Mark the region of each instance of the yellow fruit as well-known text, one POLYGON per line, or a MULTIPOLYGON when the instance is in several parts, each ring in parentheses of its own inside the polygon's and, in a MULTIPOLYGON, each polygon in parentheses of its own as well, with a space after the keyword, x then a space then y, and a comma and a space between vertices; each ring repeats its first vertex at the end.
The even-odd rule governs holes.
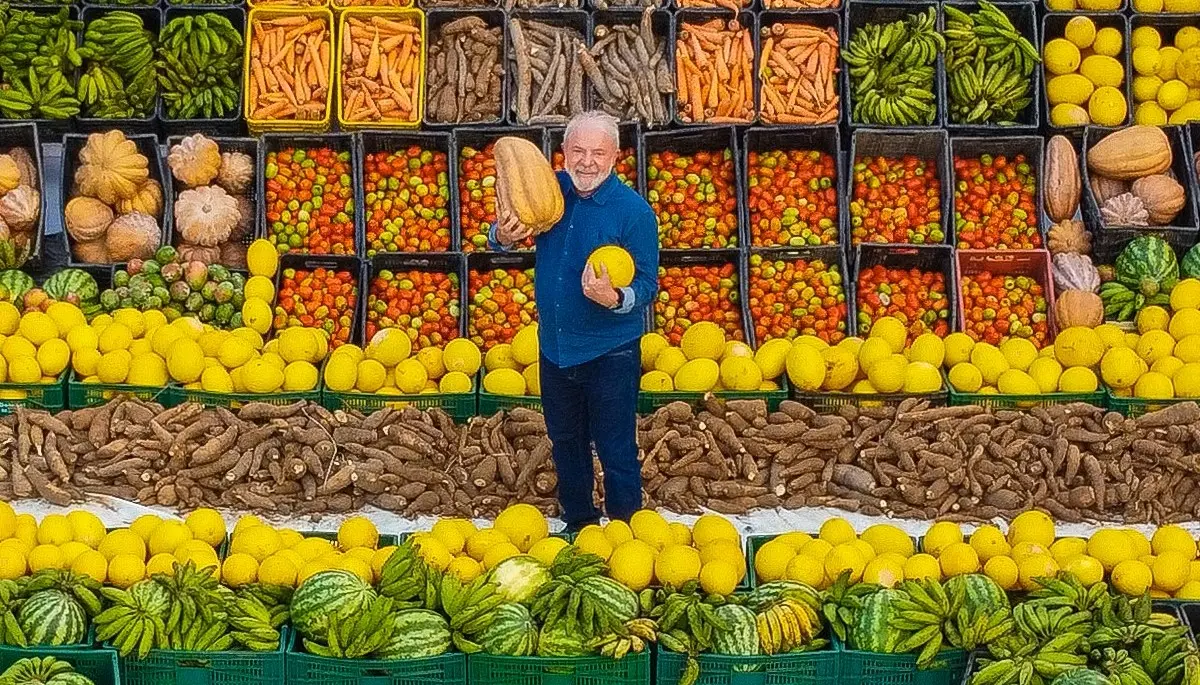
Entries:
POLYGON ((1049 548, 1049 553, 1061 564, 1067 559, 1080 555, 1086 554, 1087 543, 1086 539, 1074 537, 1067 537, 1056 540, 1049 548))
POLYGON ((1059 564, 1048 554, 1034 554, 1022 558, 1016 561, 1019 571, 1019 585, 1021 589, 1033 591, 1042 587, 1035 580, 1039 578, 1052 578, 1059 570, 1059 564))
MULTIPOLYGON (((736 391, 755 391, 761 384, 763 380, 761 371, 751 357, 726 357, 719 363, 719 374, 721 383, 725 389, 736 391)), ((847 361, 854 366, 855 373, 857 369, 856 363, 851 355, 843 350, 832 349, 833 352, 840 356, 843 362, 847 361)), ((826 364, 836 363, 826 358, 826 364)), ((854 380, 852 375, 849 380, 854 380)))
POLYGON ((980 557, 974 548, 969 544, 960 542, 949 545, 942 552, 939 558, 941 570, 944 577, 974 573, 980 571, 980 557))
POLYGON ((994 525, 985 525, 976 529, 969 538, 969 545, 975 549, 980 561, 985 562, 996 556, 1009 555, 1011 548, 1005 536, 994 525))
POLYGON ((1079 16, 1073 18, 1067 22, 1064 31, 1064 37, 1080 49, 1085 49, 1091 47, 1096 35, 1096 28, 1092 20, 1087 17, 1079 16))
POLYGON ((654 574, 660 583, 677 588, 690 581, 698 579, 702 566, 698 550, 690 547, 679 545, 671 545, 660 551, 654 563, 654 574))
POLYGON ((1100 54, 1093 54, 1083 59, 1079 68, 1079 73, 1090 80, 1097 87, 1110 87, 1115 88, 1120 87, 1124 79, 1124 67, 1118 60, 1113 57, 1100 54))
POLYGON ((1193 581, 1188 582, 1175 593, 1174 597, 1179 600, 1192 601, 1200 600, 1200 581, 1193 581))
POLYGON ((1095 392, 1098 387, 1099 382, 1095 374, 1091 369, 1084 367, 1073 367, 1065 370, 1059 380, 1059 392, 1095 392))
POLYGON ((1111 584, 1117 591, 1130 596, 1139 596, 1149 590, 1153 582, 1153 574, 1151 570, 1145 563, 1135 560, 1125 560, 1118 564, 1111 572, 1111 584))
POLYGON ((798 552, 807 544, 812 541, 812 537, 806 533, 795 531, 780 535, 774 539, 788 545, 798 552))
MULTIPOLYGON (((108 562, 100 552, 92 550, 85 550, 78 555, 70 565, 70 571, 84 575, 99 583, 105 582, 107 575, 108 562)), ((9 555, 0 555, 0 578, 9 578, 5 573, 3 557, 9 555)), ((12 555, 17 558, 24 564, 24 556, 12 555)))
POLYGON ((146 568, 142 558, 134 555, 119 555, 109 560, 107 571, 107 583, 118 588, 125 589, 144 579, 146 575, 146 568))
POLYGON ((947 368, 953 368, 955 365, 969 361, 971 352, 974 346, 974 340, 964 333, 958 332, 949 334, 943 342, 944 354, 943 365, 947 368))
MULTIPOLYGON (((288 587, 292 587, 296 585, 299 568, 286 556, 278 553, 264 560, 258 568, 257 573, 258 582, 270 585, 276 585, 288 587)), ((224 568, 222 573, 228 573, 224 568)))
POLYGON ((649 371, 655 368, 655 362, 658 356, 662 351, 670 346, 669 341, 659 333, 653 332, 642 336, 639 343, 640 351, 641 367, 643 372, 649 371))
POLYGON ((1012 546, 1010 554, 1017 561, 1028 556, 1050 554, 1047 547, 1036 542, 1030 541, 1023 541, 1012 546))
POLYGON ((1017 516, 1011 523, 1007 538, 1010 545, 1016 545, 1023 542, 1031 542, 1048 550, 1054 542, 1056 535, 1055 525, 1052 519, 1042 511, 1034 510, 1028 510, 1017 516))
POLYGON ((656 511, 644 509, 634 513, 630 520, 630 527, 635 538, 642 540, 656 549, 661 550, 672 542, 672 536, 668 524, 656 511))
POLYGON ((1131 539, 1124 531, 1110 528, 1104 528, 1097 531, 1088 539, 1087 554, 1097 559, 1102 565, 1105 571, 1111 573, 1119 563, 1136 558, 1137 554, 1131 543, 1131 539))
POLYGON ((1123 37, 1120 31, 1112 27, 1106 27, 1098 30, 1092 45, 1092 49, 1096 54, 1105 55, 1111 57, 1117 57, 1122 54, 1124 48, 1123 43, 1123 37))
POLYGON ((908 364, 905 370, 903 392, 910 394, 922 394, 936 392, 942 388, 942 378, 938 369, 929 363, 917 361, 908 364))
POLYGON ((808 345, 794 344, 786 356, 785 365, 789 379, 795 387, 803 391, 810 392, 818 390, 825 381, 826 371, 826 364, 822 352, 808 345))
MULTIPOLYGON (((455 557, 439 539, 430 534, 426 533, 414 536, 413 543, 418 555, 425 563, 439 571, 444 571, 455 557)), ((485 561, 487 556, 485 553, 485 561)))
POLYGON ((1127 348, 1114 348, 1105 353, 1100 365, 1101 377, 1108 386, 1118 389, 1132 388, 1140 376, 1148 370, 1148 366, 1137 354, 1134 350, 1127 348))
POLYGON ((343 522, 339 527, 337 535, 338 546, 344 550, 356 547, 365 547, 374 549, 378 546, 379 534, 375 525, 371 520, 361 516, 354 516, 343 522))
POLYGON ((999 349, 990 344, 981 342, 975 345, 971 354, 971 363, 979 370, 984 384, 995 385, 1002 374, 1010 369, 1010 365, 1007 359, 999 349))
POLYGON ((141 560, 146 558, 146 542, 135 533, 128 529, 118 529, 108 533, 99 545, 98 550, 110 561, 118 555, 125 555, 134 556, 141 560))
POLYGON ((699 517, 692 528, 692 541, 698 547, 704 547, 715 540, 725 540, 740 545, 741 537, 734 525, 727 519, 720 515, 708 513, 699 517))
POLYGON ((65 559, 61 550, 57 545, 49 544, 40 544, 31 550, 27 556, 27 560, 30 572, 33 573, 46 569, 61 569, 66 567, 65 559))
POLYGON ((172 520, 168 520, 157 526, 151 535, 148 544, 148 551, 151 556, 162 553, 174 553, 177 548, 184 543, 190 541, 193 537, 192 531, 182 522, 172 520))
POLYGON ((576 538, 574 545, 582 551, 596 555, 607 560, 613 555, 614 545, 605 537, 603 529, 596 525, 589 525, 582 530, 576 538))
POLYGON ((823 561, 804 555, 797 555, 788 563, 784 579, 804 583, 815 588, 822 588, 826 583, 823 561))
MULTIPOLYGON (((1050 115, 1050 123, 1057 127, 1071 127, 1087 125, 1090 121, 1088 112, 1078 104, 1066 102, 1062 102, 1052 105, 1050 115)), ((1083 78, 1083 82, 1090 86, 1090 82, 1083 78)), ((1090 88, 1087 93, 1090 95, 1090 88)))
POLYGON ((36 539, 39 544, 46 545, 61 545, 73 539, 72 527, 66 516, 59 514, 49 514, 44 516, 37 529, 36 539))
POLYGON ((1155 554, 1160 555, 1169 552, 1181 553, 1190 560, 1195 559, 1197 555, 1197 544, 1188 531, 1178 525, 1165 525, 1157 528, 1151 540, 1152 549, 1155 554))
POLYGON ((205 542, 198 540, 191 540, 178 546, 172 554, 181 563, 194 562, 199 568, 216 565, 218 561, 216 550, 205 542))
POLYGON ((647 544, 640 540, 632 539, 621 543, 614 548, 609 559, 609 572, 611 577, 637 592, 649 586, 653 580, 655 569, 655 550, 647 544))
MULTIPOLYGON (((668 525, 672 535, 673 544, 692 545, 693 543, 691 530, 684 524, 680 522, 671 522, 668 525)), ((612 539, 610 532, 606 525, 605 532, 606 536, 612 539)))
POLYGON ((988 560, 983 567, 983 573, 990 578, 1006 591, 1015 589, 1019 586, 1020 572, 1018 564, 1009 556, 997 556, 988 560))
POLYGON ((129 526, 129 530, 135 533, 143 540, 148 542, 149 539, 154 530, 162 523, 162 519, 154 514, 145 514, 136 518, 129 526))
POLYGON ((832 545, 836 545, 849 542, 858 538, 853 527, 846 519, 839 517, 834 517, 826 520, 821 526, 819 532, 819 538, 827 542, 832 545))
POLYGON ((871 546, 877 555, 882 555, 888 553, 894 553, 906 558, 911 557, 915 550, 912 538, 906 533, 893 525, 885 524, 878 524, 868 527, 859 538, 871 546))
POLYGON ((701 321, 693 324, 687 328, 680 342, 680 347, 688 360, 701 359, 719 360, 724 350, 726 341, 724 333, 721 328, 714 323, 706 321, 701 321))
POLYGON ((906 358, 900 354, 893 354, 876 362, 866 369, 867 373, 867 378, 871 384, 878 392, 885 393, 899 392, 904 386, 909 365, 906 358))
POLYGON ((714 559, 722 559, 730 562, 736 567, 739 573, 739 582, 746 572, 746 561, 744 553, 740 545, 724 540, 715 540, 699 550, 702 563, 707 563, 714 559))
POLYGON ((1190 578, 1190 563, 1192 558, 1181 552, 1167 551, 1156 556, 1151 568, 1154 588, 1168 593, 1178 591, 1190 578))
POLYGON ((788 565, 796 555, 795 550, 788 545, 776 539, 768 542, 758 549, 755 555, 754 562, 755 571, 760 582, 769 582, 782 579, 786 576, 788 565))
MULTIPOLYGON (((514 396, 520 396, 526 394, 527 386, 525 380, 521 373, 513 369, 501 368, 486 372, 483 381, 483 387, 486 392, 497 395, 514 396)), ((404 364, 397 367, 396 373, 398 387, 401 380, 402 368, 408 373, 423 375, 423 370, 418 363, 414 361, 415 366, 409 366, 405 369, 404 364)), ((415 382, 415 378, 405 376, 404 381, 407 386, 419 391, 419 387, 415 382)), ((421 379, 421 387, 425 379, 421 379)))
POLYGON ((226 534, 226 526, 223 518, 216 510, 205 508, 192 511, 185 519, 185 525, 191 530, 192 536, 196 539, 201 540, 214 547, 218 546, 224 541, 226 534))
MULTIPOLYGON (((27 571, 27 567, 26 550, 15 548, 6 548, 0 546, 0 568, 0 580, 15 580, 24 577, 27 571)), ((103 582, 104 578, 103 573, 98 582, 103 582)))
POLYGON ((760 345, 754 357, 755 362, 762 372, 763 378, 769 380, 778 379, 786 369, 786 357, 792 346, 791 342, 785 339, 775 338, 760 345))
POLYGON ((824 560, 826 578, 831 582, 836 580, 845 572, 849 572, 850 583, 856 583, 862 580, 867 562, 856 547, 849 543, 835 545, 824 560))
POLYGON ((556 557, 561 550, 569 545, 563 538, 551 537, 547 537, 533 544, 528 551, 529 555, 537 559, 547 566, 552 565, 556 557))
POLYGON ((615 519, 608 522, 603 528, 603 532, 605 537, 614 547, 630 540, 634 539, 634 534, 628 523, 619 519, 615 519))
POLYGON ((1144 105, 1153 104, 1156 109, 1161 110, 1156 101, 1158 90, 1163 83, 1161 79, 1153 75, 1147 76, 1136 76, 1133 80, 1131 88, 1134 99, 1144 105))
POLYGON ((333 564, 333 568, 349 571, 357 576, 365 582, 371 582, 373 578, 373 572, 369 564, 361 559, 348 555, 344 555, 333 564))
POLYGON ((1088 78, 1076 73, 1067 73, 1067 74, 1051 77, 1047 84, 1047 98, 1052 106, 1070 105, 1081 106, 1087 104, 1095 89, 1094 85, 1088 78))
POLYGON ((1012 395, 1037 395, 1040 391, 1040 387, 1034 379, 1026 373, 1015 369, 1010 369, 1002 374, 995 385, 1001 394, 1012 395))
POLYGON ((304 538, 292 548, 304 561, 311 561, 319 558, 332 551, 334 547, 330 541, 320 538, 304 538))
POLYGON ((831 543, 823 539, 817 538, 807 543, 799 550, 799 554, 811 557, 822 561, 834 547, 831 543))
POLYGON ((445 570, 447 573, 457 578, 463 583, 467 583, 473 580, 479 576, 484 572, 484 568, 480 563, 468 556, 459 556, 452 560, 445 570))
POLYGON ((1034 360, 1038 358, 1038 351, 1032 342, 1024 338, 1013 337, 1002 342, 999 349, 1011 369, 1015 369, 1026 372, 1034 360))
POLYGON ((968 362, 964 362, 953 365, 947 376, 952 387, 959 392, 966 393, 974 393, 979 391, 983 384, 983 380, 982 375, 978 368, 968 362))
POLYGON ((1042 393, 1051 393, 1057 390, 1062 373, 1062 368, 1055 359, 1049 356, 1040 356, 1029 365, 1028 374, 1042 393))
POLYGON ((905 563, 903 569, 905 578, 910 580, 925 579, 941 580, 941 570, 940 565, 937 559, 931 555, 922 553, 909 558, 905 563))
POLYGON ((933 524, 925 534, 922 543, 922 551, 935 556, 939 555, 950 545, 963 542, 963 534, 958 524, 951 522, 941 521, 933 524))
POLYGON ((68 568, 80 554, 90 549, 88 546, 80 542, 72 540, 59 546, 59 550, 63 558, 64 568, 68 568))
POLYGON ((1177 110, 1185 104, 1188 100, 1188 85, 1177 79, 1167 80, 1159 89, 1156 98, 1158 103, 1164 110, 1171 111, 1177 110))
POLYGON ((890 349, 893 354, 903 353, 907 336, 907 330, 904 324, 897 318, 888 316, 879 319, 871 324, 868 339, 875 338, 881 338, 888 343, 890 349))
POLYGON ((267 526, 256 526, 239 532, 236 531, 231 540, 230 549, 231 553, 245 553, 259 561, 263 560, 278 551, 282 548, 281 538, 278 532, 267 526))
POLYGON ((1103 580, 1105 571, 1103 566, 1096 558, 1086 555, 1080 554, 1061 561, 1062 569, 1072 574, 1084 585, 1089 587, 1103 580))
POLYGON ((547 520, 537 508, 529 504, 515 504, 508 507, 499 514, 494 523, 494 528, 506 535, 511 542, 523 553, 528 551, 535 543, 547 537, 549 533, 547 520))
POLYGON ((1093 123, 1103 126, 1117 126, 1125 122, 1128 116, 1127 103, 1123 94, 1117 87, 1109 86, 1103 86, 1096 89, 1089 99, 1088 104, 1088 113, 1093 123))
POLYGON ((852 545, 858 552, 865 562, 868 562, 878 556, 872 546, 862 539, 856 539, 844 544, 852 545))

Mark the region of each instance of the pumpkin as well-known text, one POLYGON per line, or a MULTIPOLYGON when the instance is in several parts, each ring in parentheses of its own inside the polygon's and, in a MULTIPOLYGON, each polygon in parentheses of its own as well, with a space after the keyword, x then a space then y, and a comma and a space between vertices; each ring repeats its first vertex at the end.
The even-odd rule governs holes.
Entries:
POLYGON ((124 214, 137 211, 155 217, 161 217, 163 209, 163 189, 157 180, 149 178, 141 185, 133 196, 118 203, 117 208, 118 212, 124 214))
POLYGON ((1091 250, 1091 236, 1081 221, 1071 220, 1065 220, 1051 227, 1048 232, 1048 247, 1052 254, 1065 253, 1089 254, 1091 250))
POLYGON ((80 166, 75 170, 74 180, 82 194, 96 198, 114 207, 120 200, 131 198, 149 175, 149 159, 138 151, 137 145, 118 130, 112 130, 105 133, 94 133, 89 135, 86 143, 79 153, 80 166))
POLYGON ((183 241, 208 247, 216 246, 228 239, 240 217, 236 201, 219 186, 204 186, 183 191, 176 200, 174 206, 175 225, 183 241))
POLYGON ((215 264, 220 263, 221 257, 221 249, 218 247, 203 246, 190 243, 181 243, 178 248, 178 252, 181 262, 190 262, 194 261, 209 264, 215 264))
POLYGON ((1133 195, 1138 197, 1147 211, 1150 223, 1156 225, 1166 225, 1171 223, 1183 209, 1186 199, 1184 188, 1179 182, 1166 175, 1157 174, 1141 178, 1133 182, 1131 190, 1133 195))
POLYGON ((1149 225, 1149 214, 1139 197, 1131 193, 1126 193, 1110 199, 1101 207, 1101 217, 1105 225, 1110 227, 1129 226, 1138 226, 1143 227, 1149 225))
POLYGON ((99 264, 111 263, 110 260, 106 241, 102 238, 97 240, 75 242, 72 246, 72 253, 76 262, 82 263, 99 264))
POLYGON ((126 262, 132 259, 150 259, 161 242, 161 230, 156 220, 147 214, 135 212, 118 216, 109 227, 106 237, 106 246, 111 260, 115 262, 126 262))
POLYGON ((1087 153, 1087 162, 1089 170, 1102 176, 1119 180, 1131 180, 1154 174, 1161 174, 1169 169, 1173 158, 1170 142, 1165 132, 1157 126, 1136 125, 1110 133, 1090 148, 1087 153))
POLYGON ((1129 182, 1104 177, 1097 174, 1091 174, 1089 178, 1089 187, 1098 205, 1103 205, 1110 199, 1119 195, 1129 192, 1129 182))
POLYGON ((1077 326, 1094 328, 1102 324, 1104 320, 1104 306, 1100 296, 1093 292, 1080 290, 1068 290, 1058 293, 1055 304, 1055 318, 1059 330, 1077 326))
POLYGON ((29 185, 34 187, 38 187, 38 170, 37 165, 34 159, 26 149, 19 147, 14 147, 7 152, 8 156, 12 157, 17 164, 20 171, 20 181, 19 185, 29 185))
POLYGON ((253 179, 254 169, 254 163, 250 156, 239 152, 229 152, 221 154, 221 164, 217 178, 217 184, 233 195, 238 195, 246 193, 253 179))
POLYGON ((114 212, 109 206, 94 198, 82 196, 71 199, 67 204, 64 211, 64 222, 68 233, 76 242, 91 241, 103 238, 114 217, 114 212))
POLYGON ((12 156, 5 154, 0 154, 0 194, 9 192, 18 187, 21 183, 21 171, 17 162, 12 156))
POLYGON ((41 204, 41 197, 39 191, 29 186, 22 185, 0 197, 0 216, 13 232, 29 232, 34 229, 40 216, 41 204))
POLYGON ((216 178, 220 170, 222 161, 218 145, 212 140, 201 134, 194 134, 184 138, 170 149, 167 159, 173 176, 187 187, 192 188, 209 184, 216 178))
POLYGON ((515 215, 522 224, 531 229, 535 235, 550 229, 562 216, 564 209, 564 201, 556 175, 540 149, 531 142, 523 138, 512 136, 503 136, 494 143, 496 178, 497 204, 515 215))
POLYGON ((1043 197, 1046 213, 1055 223, 1073 218, 1078 207, 1081 191, 1081 183, 1078 159, 1073 145, 1065 136, 1057 135, 1048 142, 1044 166, 1044 178, 1043 197))
POLYGON ((1100 286, 1100 276, 1089 256, 1073 253, 1061 253, 1054 256, 1052 269, 1055 288, 1059 290, 1080 290, 1088 292, 1096 292, 1100 286))

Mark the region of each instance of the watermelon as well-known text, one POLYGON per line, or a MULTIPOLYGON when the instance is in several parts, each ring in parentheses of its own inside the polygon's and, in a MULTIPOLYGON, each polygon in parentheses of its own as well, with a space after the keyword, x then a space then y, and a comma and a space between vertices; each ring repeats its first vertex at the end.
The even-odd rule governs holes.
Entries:
POLYGON ((479 641, 484 651, 490 654, 504 656, 531 656, 537 647, 538 627, 529 611, 523 604, 509 603, 498 607, 494 613, 492 623, 480 634, 479 641))
POLYGON ((19 625, 26 636, 30 645, 69 645, 82 643, 87 632, 88 624, 84 609, 72 596, 58 589, 47 589, 35 592, 22 602, 17 618, 19 625))
POLYGON ((964 607, 974 616, 978 616, 980 611, 989 614, 1001 609, 1009 608, 1010 604, 1007 596, 1003 589, 988 576, 978 573, 971 573, 952 577, 945 582, 945 590, 950 594, 958 593, 960 585, 965 590, 965 599, 964 607))
POLYGON ((0 676, 0 683, 7 685, 93 685, 93 680, 83 675, 75 672, 69 662, 51 657, 33 657, 19 659, 13 662, 0 676))
POLYGON ((713 650, 715 654, 738 656, 751 656, 760 654, 760 645, 755 612, 745 607, 735 604, 726 604, 715 608, 715 616, 727 624, 727 629, 714 631, 713 650))
POLYGON ((588 656, 590 652, 585 645, 583 637, 577 632, 570 629, 565 620, 548 627, 543 627, 539 635, 537 643, 536 654, 543 657, 569 657, 588 656))
POLYGON ((755 588, 746 598, 745 605, 756 612, 760 611, 781 599, 786 598, 796 599, 814 608, 820 607, 823 601, 820 592, 808 585, 796 581, 782 580, 764 583, 755 588))
POLYGON ((373 654, 374 658, 385 660, 421 658, 442 655, 450 649, 451 633, 447 621, 438 613, 424 609, 408 609, 395 613, 391 618, 394 628, 393 636, 386 646, 373 654))
POLYGON ((856 612, 855 620, 850 626, 848 641, 851 649, 877 653, 896 654, 896 648, 908 634, 890 627, 891 622, 896 613, 890 603, 901 595, 897 590, 882 589, 863 598, 860 606, 856 612))
POLYGON ((1113 681, 1109 678, 1095 671, 1088 669, 1078 669, 1073 671, 1060 675, 1051 682, 1051 685, 1114 685, 1113 681))
POLYGON ((138 603, 140 607, 148 613, 156 614, 165 620, 171 607, 171 596, 169 591, 160 583, 152 579, 138 582, 129 589, 130 596, 138 603))
POLYGON ((99 287, 94 277, 81 269, 69 268, 58 271, 49 277, 43 284, 43 289, 51 298, 61 301, 68 301, 72 295, 81 303, 96 300, 99 296, 99 287))
POLYGON ((1200 244, 1189 249, 1181 261, 1180 266, 1180 278, 1187 278, 1200 279, 1200 244))
POLYGON ((0 271, 0 286, 8 290, 11 298, 15 299, 21 297, 29 290, 35 287, 35 283, 32 277, 24 272, 17 269, 8 269, 0 271))
POLYGON ((328 624, 328 616, 333 613, 342 619, 366 610, 376 594, 371 586, 349 571, 335 569, 316 573, 307 579, 294 593, 290 606, 290 615, 293 626, 304 636, 311 639, 323 636, 328 624))
POLYGON ((1164 239, 1152 235, 1144 235, 1135 238, 1125 247, 1115 260, 1116 280, 1131 290, 1147 297, 1169 292, 1178 280, 1180 271, 1175 252, 1164 239))
POLYGON ((596 575, 580 580, 576 585, 579 591, 594 602, 598 611, 602 606, 607 613, 621 623, 634 619, 638 616, 639 604, 637 595, 627 587, 619 582, 605 576, 596 575))
POLYGON ((540 560, 528 555, 519 555, 503 560, 490 571, 488 580, 497 586, 497 593, 509 602, 527 603, 531 601, 538 590, 552 579, 550 571, 540 560))

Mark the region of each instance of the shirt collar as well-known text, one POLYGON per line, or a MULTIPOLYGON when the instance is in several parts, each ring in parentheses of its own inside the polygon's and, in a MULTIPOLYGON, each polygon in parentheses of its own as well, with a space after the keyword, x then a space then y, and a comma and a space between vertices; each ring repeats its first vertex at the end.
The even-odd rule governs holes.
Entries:
POLYGON ((616 184, 620 182, 614 170, 608 176, 592 194, 586 198, 580 195, 572 183, 570 186, 572 192, 580 199, 590 199, 603 206, 612 197, 616 184))

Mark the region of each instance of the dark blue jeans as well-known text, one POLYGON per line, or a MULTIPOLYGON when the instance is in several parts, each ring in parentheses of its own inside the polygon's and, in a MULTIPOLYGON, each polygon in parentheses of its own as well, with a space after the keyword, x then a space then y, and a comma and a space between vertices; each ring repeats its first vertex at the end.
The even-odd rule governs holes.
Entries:
POLYGON ((635 340, 588 362, 570 367, 558 367, 542 356, 540 362, 541 398, 558 479, 558 492, 564 520, 570 526, 600 518, 593 503, 594 475, 591 446, 594 442, 603 470, 606 514, 612 519, 628 520, 642 506, 642 485, 636 438, 636 411, 640 374, 639 342, 635 340))

